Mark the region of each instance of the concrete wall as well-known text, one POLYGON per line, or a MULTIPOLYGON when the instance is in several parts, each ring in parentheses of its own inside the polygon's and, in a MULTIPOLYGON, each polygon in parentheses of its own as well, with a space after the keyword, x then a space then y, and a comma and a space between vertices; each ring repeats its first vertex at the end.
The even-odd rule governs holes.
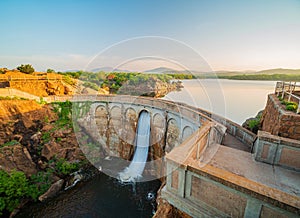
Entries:
POLYGON ((297 114, 293 112, 287 111, 285 110, 285 106, 281 104, 276 95, 272 94, 270 94, 269 96, 268 94, 268 99, 267 104, 262 116, 261 123, 262 127, 262 131, 265 131, 271 133, 271 134, 280 136, 293 139, 300 140, 300 114, 297 114))
POLYGON ((155 107, 168 108, 168 111, 172 111, 181 113, 183 117, 188 117, 192 120, 199 121, 201 124, 207 120, 213 120, 223 125, 227 128, 226 133, 230 134, 236 138, 249 148, 252 149, 254 141, 256 140, 256 134, 253 133, 234 122, 211 112, 182 103, 178 102, 173 102, 165 100, 160 99, 148 98, 132 96, 123 96, 101 95, 97 96, 91 95, 82 95, 80 96, 53 96, 45 97, 44 99, 49 102, 56 101, 61 101, 68 100, 76 102, 77 101, 116 101, 123 102, 121 101, 130 102, 135 102, 141 105, 145 105, 149 107, 155 107))
POLYGON ((168 201, 179 209, 187 213, 193 217, 244 217, 255 218, 274 217, 278 218, 297 217, 296 213, 289 212, 264 201, 265 200, 260 200, 251 195, 232 188, 210 178, 189 170, 187 171, 180 167, 171 163, 167 162, 168 166, 168 169, 172 171, 169 181, 162 191, 162 197, 169 200, 168 201))
POLYGON ((72 118, 94 139, 92 140, 98 143, 99 150, 95 152, 104 152, 106 156, 111 156, 120 157, 125 160, 131 160, 134 150, 134 142, 139 114, 141 111, 146 110, 150 113, 151 119, 151 129, 150 146, 148 160, 156 160, 151 163, 156 172, 160 174, 155 176, 165 175, 165 166, 163 158, 165 154, 171 152, 173 148, 179 145, 184 141, 204 124, 210 121, 211 119, 187 107, 182 106, 178 106, 172 102, 165 101, 157 99, 128 96, 98 96, 94 98, 85 95, 84 99, 73 100, 73 111, 77 111, 77 107, 81 112, 89 101, 90 107, 88 113, 77 112, 77 117, 72 118))
MULTIPOLYGON (((261 183, 252 179, 247 178, 243 176, 243 172, 239 172, 240 175, 229 170, 223 170, 208 163, 201 166, 201 161, 197 159, 193 153, 197 151, 196 146, 191 146, 187 141, 176 148, 166 157, 167 161, 167 180, 166 185, 162 191, 162 197, 177 208, 193 217, 247 217, 251 218, 268 217, 297 217, 300 215, 299 202, 299 197, 297 197, 297 192, 294 194, 288 194, 281 190, 261 183), (186 158, 179 158, 184 155, 186 158)), ((261 162, 260 164, 255 164, 254 168, 249 165, 248 171, 252 171, 256 170, 258 174, 263 166, 261 162)), ((283 186, 285 182, 280 180, 283 186)), ((234 164, 241 164, 237 162, 234 164)))
POLYGON ((259 131, 258 134, 258 138, 255 144, 254 150, 254 154, 255 160, 267 163, 269 164, 281 166, 298 171, 300 172, 300 141, 281 137, 272 135, 270 133, 259 131))

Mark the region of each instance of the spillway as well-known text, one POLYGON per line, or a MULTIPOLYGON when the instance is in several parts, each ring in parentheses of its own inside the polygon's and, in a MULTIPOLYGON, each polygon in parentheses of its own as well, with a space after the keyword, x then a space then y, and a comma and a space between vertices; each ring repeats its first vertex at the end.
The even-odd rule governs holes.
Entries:
POLYGON ((129 166, 125 168, 122 172, 119 173, 119 177, 122 182, 135 182, 138 178, 142 177, 142 174, 144 170, 147 159, 149 146, 150 142, 150 116, 149 112, 145 111, 142 111, 139 116, 137 129, 136 133, 135 144, 135 151, 134 156, 129 166))

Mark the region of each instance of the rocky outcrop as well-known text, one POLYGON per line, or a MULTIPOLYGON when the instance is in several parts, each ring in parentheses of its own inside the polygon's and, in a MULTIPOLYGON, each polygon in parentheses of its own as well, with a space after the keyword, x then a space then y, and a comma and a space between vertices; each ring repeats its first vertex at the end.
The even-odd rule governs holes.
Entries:
POLYGON ((72 129, 65 129, 67 130, 62 130, 54 131, 54 132, 50 134, 51 140, 50 142, 46 143, 43 147, 40 155, 48 160, 52 159, 53 157, 66 159, 70 161, 76 160, 80 160, 84 159, 84 156, 79 147, 77 141, 75 134, 70 130, 72 129))
POLYGON ((130 81, 122 85, 123 86, 119 89, 118 94, 123 94, 132 95, 143 96, 156 97, 156 98, 165 96, 168 93, 179 89, 183 87, 182 86, 181 81, 168 83, 169 82, 162 82, 161 80, 150 77, 147 81, 144 81, 138 84, 131 84, 130 81))
POLYGON ((23 146, 19 144, 11 146, 7 146, 0 148, 0 169, 10 172, 13 170, 21 171, 25 173, 27 176, 31 176, 31 175, 36 173, 37 171, 36 166, 32 160, 31 156, 26 147, 23 146))
POLYGON ((62 81, 62 75, 57 74, 53 73, 38 73, 28 74, 22 73, 17 70, 5 70, 4 74, 0 74, 0 79, 5 82, 1 82, 0 87, 5 88, 3 87, 8 87, 13 88, 38 96, 45 97, 49 95, 70 95, 74 93, 71 88, 62 81))
POLYGON ((8 172, 14 169, 22 171, 28 176, 29 176, 37 172, 37 168, 44 169, 50 159, 54 157, 63 158, 69 161, 78 161, 84 159, 84 157, 78 145, 77 140, 72 128, 56 128, 54 122, 58 118, 51 105, 42 105, 38 104, 34 101, 20 100, 1 100, 0 103, 0 158, 0 168, 8 172))
POLYGON ((38 129, 41 129, 45 122, 51 122, 57 119, 57 115, 53 112, 51 106, 44 107, 36 102, 32 100, 29 101, 25 100, 0 100, 0 145, 13 140, 17 140, 23 145, 27 146, 31 139, 32 135, 36 134, 38 129))
POLYGON ((37 96, 45 97, 51 95, 69 95, 73 93, 70 89, 61 82, 63 81, 53 81, 35 80, 30 82, 22 81, 10 81, 9 83, 9 87, 17 89, 37 96))
POLYGON ((249 118, 242 124, 242 128, 243 127, 247 129, 256 134, 257 134, 258 130, 261 129, 261 123, 260 125, 262 114, 263 114, 263 110, 259 112, 258 113, 254 118, 252 117, 253 118, 249 118))
POLYGON ((157 201, 158 205, 157 206, 157 210, 153 218, 174 218, 172 217, 181 218, 192 218, 189 215, 181 211, 174 207, 165 200, 161 198, 158 198, 157 201))

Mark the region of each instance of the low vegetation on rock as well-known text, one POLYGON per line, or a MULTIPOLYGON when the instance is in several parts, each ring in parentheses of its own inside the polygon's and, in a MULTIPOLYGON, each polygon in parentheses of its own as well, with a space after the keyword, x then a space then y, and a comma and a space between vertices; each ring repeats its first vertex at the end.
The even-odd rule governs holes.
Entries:
POLYGON ((280 97, 279 98, 279 99, 282 105, 285 105, 285 109, 289 111, 295 112, 296 113, 298 108, 298 104, 295 102, 291 101, 287 101, 284 99, 280 97))
POLYGON ((241 125, 245 128, 256 134, 257 134, 258 131, 261 127, 261 119, 263 112, 264 111, 260 111, 254 118, 250 118, 245 121, 245 122, 241 125))

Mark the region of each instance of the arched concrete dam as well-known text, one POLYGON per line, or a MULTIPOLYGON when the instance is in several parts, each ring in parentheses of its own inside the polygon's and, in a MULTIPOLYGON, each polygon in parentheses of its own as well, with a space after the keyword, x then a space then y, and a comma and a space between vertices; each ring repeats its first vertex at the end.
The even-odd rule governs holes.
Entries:
MULTIPOLYGON (((147 110, 151 116, 151 136, 148 160, 160 160, 153 162, 153 167, 158 170, 154 173, 158 176, 166 175, 166 184, 161 193, 162 198, 181 210, 194 217, 298 217, 300 213, 300 175, 298 166, 281 165, 277 166, 255 161, 253 155, 259 151, 262 157, 266 153, 258 147, 260 143, 271 143, 267 137, 256 140, 257 136, 244 129, 240 126, 230 121, 206 111, 183 104, 158 99, 128 96, 75 96, 70 100, 76 102, 78 122, 94 140, 103 145, 106 154, 130 160, 133 154, 134 135, 139 114, 143 110, 147 110), (87 104, 89 110, 85 109, 87 104), (256 152, 252 155, 252 150, 256 152), (225 130, 227 135, 223 134, 225 130)), ((294 142, 292 149, 299 149, 300 145, 294 142)), ((283 147, 291 146, 291 142, 283 147)))

